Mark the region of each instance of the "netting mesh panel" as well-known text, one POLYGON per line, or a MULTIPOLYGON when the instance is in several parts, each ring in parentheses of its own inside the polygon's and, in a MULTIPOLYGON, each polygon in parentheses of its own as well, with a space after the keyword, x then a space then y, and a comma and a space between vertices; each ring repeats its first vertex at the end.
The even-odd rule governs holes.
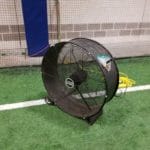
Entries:
MULTIPOLYGON (((21 10, 18 8, 21 8, 19 1, 16 4, 16 0, 15 2, 14 0, 9 2, 3 1, 1 1, 0 9, 0 13, 1 17, 0 22, 1 38, 0 45, 0 64, 3 65, 3 63, 7 58, 7 61, 12 61, 12 60, 8 59, 13 56, 15 57, 16 62, 19 61, 18 56, 19 55, 24 52, 22 45, 22 41, 20 38, 19 31, 20 29, 18 25, 22 23, 23 25, 23 21, 22 21, 20 16, 21 10), (12 34, 13 33, 15 34, 12 34)), ((5 63, 7 63, 6 61, 5 63)), ((14 62, 10 62, 12 63, 14 62)))
MULTIPOLYGON (((124 0, 126 1, 118 0, 112 0, 114 1, 106 0, 47 0, 48 23, 49 29, 49 43, 53 45, 54 44, 60 41, 68 41, 73 38, 82 37, 91 39, 95 40, 103 45, 111 52, 114 57, 122 57, 135 56, 150 55, 150 10, 150 0, 124 0)), ((13 100, 19 101, 20 100, 41 98, 41 97, 45 96, 45 92, 41 78, 40 68, 30 67, 36 65, 41 65, 42 57, 32 58, 27 56, 27 50, 24 26, 22 12, 21 4, 21 0, 0 0, 0 68, 19 66, 22 68, 0 69, 0 81, 1 85, 0 90, 0 101, 7 99, 13 102, 13 100), (23 66, 28 66, 25 68, 21 67, 23 66)))
POLYGON ((30 65, 39 64, 41 63, 41 58, 29 58, 27 55, 27 50, 25 34, 23 18, 21 2, 20 0, 15 0, 9 1, 1 0, 0 11, 0 67, 22 66, 30 65))
MULTIPOLYGON (((112 2, 105 0, 101 1, 93 0, 94 1, 89 0, 85 1, 81 0, 72 1, 74 0, 47 0, 48 23, 49 29, 49 38, 51 45, 60 41, 65 41, 69 40, 73 38, 82 37, 93 39, 103 44, 112 52, 113 56, 118 57, 134 56, 145 55, 149 55, 149 50, 150 44, 149 40, 150 32, 150 20, 149 7, 150 2, 147 0, 142 1, 128 0, 123 2, 120 0, 116 0, 112 2), (136 51, 134 50, 136 47, 136 51)), ((15 0, 9 1, 1 0, 0 11, 0 67, 29 65, 41 64, 41 58, 30 58, 25 55, 27 51, 23 19, 22 15, 21 0, 15 0)))
POLYGON ((73 38, 81 37, 93 39, 105 45, 106 48, 112 52, 113 56, 118 57, 125 57, 146 55, 150 55, 149 50, 150 44, 149 39, 150 33, 149 28, 150 30, 150 15, 148 10, 149 8, 148 4, 150 3, 148 0, 142 1, 128 0, 123 2, 120 0, 111 1, 105 0, 92 0, 94 1, 89 0, 85 1, 79 0, 74 1, 62 0, 56 1, 52 0, 48 0, 48 4, 50 9, 48 12, 49 16, 50 29, 50 36, 52 44, 58 41, 65 41, 69 40, 73 38))

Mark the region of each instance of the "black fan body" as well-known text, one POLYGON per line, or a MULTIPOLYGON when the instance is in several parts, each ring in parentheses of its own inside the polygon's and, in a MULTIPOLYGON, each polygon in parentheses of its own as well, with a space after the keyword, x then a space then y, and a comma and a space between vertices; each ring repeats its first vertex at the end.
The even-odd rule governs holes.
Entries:
POLYGON ((102 109, 106 102, 110 101, 115 94, 118 87, 119 80, 119 76, 117 67, 114 59, 107 49, 97 42, 89 39, 81 38, 77 38, 66 42, 61 42, 54 45, 50 47, 48 51, 45 55, 43 59, 42 66, 42 76, 45 87, 47 91, 48 95, 49 102, 54 104, 64 111, 74 116, 88 121, 88 123, 93 124, 96 120, 102 113, 102 109))

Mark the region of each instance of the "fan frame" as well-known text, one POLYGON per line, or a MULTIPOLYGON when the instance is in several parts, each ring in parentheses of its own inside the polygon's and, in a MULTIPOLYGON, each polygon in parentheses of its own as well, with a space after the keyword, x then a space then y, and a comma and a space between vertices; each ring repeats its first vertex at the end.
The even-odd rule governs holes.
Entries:
POLYGON ((90 39, 82 38, 76 38, 66 42, 62 42, 58 43, 53 46, 51 46, 45 55, 42 62, 42 77, 44 85, 48 93, 48 98, 46 99, 49 104, 56 105, 63 111, 68 113, 78 118, 85 120, 90 124, 93 124, 102 113, 103 109, 104 106, 106 102, 110 101, 115 94, 118 88, 119 80, 119 73, 115 60, 111 54, 104 46, 97 42, 90 39), (57 66, 59 54, 64 46, 69 43, 80 47, 88 53, 89 53, 86 48, 82 46, 82 42, 80 44, 80 41, 85 41, 84 42, 85 45, 87 42, 91 42, 96 45, 97 45, 105 51, 107 55, 111 56, 111 60, 115 69, 116 77, 115 75, 116 80, 116 84, 111 95, 109 95, 108 90, 108 83, 109 83, 107 78, 105 77, 111 72, 106 71, 106 70, 98 60, 96 57, 91 54, 90 54, 97 63, 104 77, 106 89, 106 95, 104 101, 99 110, 95 113, 89 116, 83 117, 82 115, 81 117, 74 115, 60 107, 56 102, 55 99, 54 101, 56 93, 54 91, 50 91, 50 88, 53 88, 50 85, 52 81, 53 80, 49 81, 48 76, 55 70, 57 73, 54 75, 58 77, 59 75, 57 70, 57 66), (53 65, 53 68, 50 67, 46 64, 49 63, 53 65), (54 93, 54 97, 52 96, 54 93))

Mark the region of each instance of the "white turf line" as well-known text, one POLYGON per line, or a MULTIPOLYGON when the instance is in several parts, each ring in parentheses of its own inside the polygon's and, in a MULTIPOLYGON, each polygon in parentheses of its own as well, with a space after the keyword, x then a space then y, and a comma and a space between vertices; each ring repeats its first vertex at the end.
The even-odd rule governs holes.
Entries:
MULTIPOLYGON (((41 100, 36 100, 21 102, 17 103, 7 104, 0 105, 0 111, 9 110, 15 109, 28 107, 42 105, 46 104, 45 100, 43 99, 39 99, 41 100)), ((124 92, 132 92, 137 91, 150 90, 150 85, 141 85, 143 86, 128 87, 127 89, 125 88, 119 89, 117 90, 117 94, 124 92)), ((104 94, 105 92, 103 91, 102 91, 95 93, 96 92, 91 93, 83 94, 86 98, 90 96, 89 95, 93 97, 99 96, 104 94)), ((79 98, 78 96, 77 94, 77 98, 79 98)))

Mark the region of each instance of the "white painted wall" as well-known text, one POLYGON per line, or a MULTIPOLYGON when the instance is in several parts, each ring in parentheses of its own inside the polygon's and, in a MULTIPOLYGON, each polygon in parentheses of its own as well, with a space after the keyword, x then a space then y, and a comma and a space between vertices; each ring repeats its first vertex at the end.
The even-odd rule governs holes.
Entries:
POLYGON ((150 10, 149 12, 150 6, 150 0, 64 0, 60 0, 61 4, 61 22, 64 23, 72 23, 76 24, 81 23, 90 23, 109 22, 139 22, 144 21, 146 22, 150 21, 150 10), (146 1, 147 1, 146 8, 144 11, 144 5, 146 1), (143 13, 145 14, 144 19, 145 20, 142 20, 143 13))
MULTIPOLYGON (((68 24, 90 23, 111 22, 142 22, 140 21, 149 22, 150 20, 150 0, 60 0, 61 12, 61 23, 68 24), (146 1, 146 6, 144 10, 144 5, 146 1), (143 21, 142 19, 143 13, 144 14, 143 21)), ((13 0, 0 0, 0 25, 5 25, 16 24, 17 20, 16 19, 15 9, 14 2, 13 0)), ((53 13, 51 14, 51 18, 55 23, 56 17, 55 4, 54 0, 48 0, 48 14, 53 13)), ((18 20, 21 25, 23 22, 21 7, 21 0, 16 0, 16 4, 18 20)))
POLYGON ((16 12, 15 9, 14 0, 0 0, 0 25, 8 25, 17 24, 17 18, 18 20, 19 24, 23 24, 22 10, 21 5, 21 0, 16 0, 16 12), (17 17, 16 16, 17 14, 17 17))
POLYGON ((150 22, 150 0, 142 0, 146 2, 145 5, 145 9, 143 15, 143 22, 150 22))

